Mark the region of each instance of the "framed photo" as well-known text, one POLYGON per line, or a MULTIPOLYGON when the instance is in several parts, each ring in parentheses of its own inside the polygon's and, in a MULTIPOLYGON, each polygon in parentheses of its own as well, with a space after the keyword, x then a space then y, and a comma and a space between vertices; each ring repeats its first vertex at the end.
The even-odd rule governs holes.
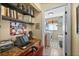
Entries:
POLYGON ((25 31, 26 27, 26 24, 21 23, 17 22, 10 22, 10 35, 15 36, 13 35, 18 35, 23 34, 27 31, 25 31))
POLYGON ((79 5, 76 9, 76 13, 77 19, 77 32, 79 35, 79 5))

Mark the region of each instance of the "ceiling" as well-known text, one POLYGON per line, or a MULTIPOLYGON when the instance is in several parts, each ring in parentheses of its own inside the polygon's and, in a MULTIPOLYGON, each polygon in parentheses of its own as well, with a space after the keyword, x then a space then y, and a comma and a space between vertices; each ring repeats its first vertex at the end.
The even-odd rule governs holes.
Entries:
POLYGON ((66 3, 40 3, 41 9, 44 10, 50 9, 53 8, 60 6, 66 5, 66 3))

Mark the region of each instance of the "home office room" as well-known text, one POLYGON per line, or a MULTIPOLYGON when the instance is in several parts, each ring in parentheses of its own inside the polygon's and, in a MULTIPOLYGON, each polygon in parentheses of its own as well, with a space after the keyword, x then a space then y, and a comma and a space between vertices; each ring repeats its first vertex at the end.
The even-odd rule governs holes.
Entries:
POLYGON ((32 56, 35 55, 33 56, 38 55, 42 55, 43 49, 41 42, 41 19, 40 21, 41 17, 42 16, 40 16, 41 12, 39 8, 37 8, 35 4, 31 3, 25 3, 27 4, 19 3, 1 3, 0 6, 0 55, 3 56, 30 56, 28 55, 32 56), (39 18, 40 17, 40 20, 39 18))
POLYGON ((70 14, 71 10, 70 7, 71 9, 70 5, 72 4, 60 3, 55 3, 57 4, 51 3, 1 3, 0 6, 1 14, 0 19, 1 17, 0 24, 0 48, 1 46, 0 51, 0 55, 3 56, 67 56, 71 55, 71 30, 70 30, 71 28, 70 23, 71 25, 70 21, 71 23, 70 16, 71 18, 70 14), (67 35, 65 34, 65 30, 67 31, 67 35), (66 30, 65 28, 66 26, 66 30), (52 7, 49 7, 50 6, 52 7))
POLYGON ((79 33, 79 4, 77 3, 67 3, 69 2, 65 3, 32 3, 34 2, 30 3, 21 3, 17 2, 19 3, 0 3, 0 56, 23 56, 21 57, 26 56, 78 56, 79 54, 79 42, 78 37, 79 39, 78 31, 79 33))

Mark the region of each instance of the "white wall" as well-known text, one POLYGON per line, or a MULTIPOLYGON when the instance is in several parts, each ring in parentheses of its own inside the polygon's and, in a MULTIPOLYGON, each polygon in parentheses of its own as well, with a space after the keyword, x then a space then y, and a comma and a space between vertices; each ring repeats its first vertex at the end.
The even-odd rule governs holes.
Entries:
POLYGON ((79 4, 74 4, 76 3, 72 4, 72 10, 71 8, 72 12, 72 55, 79 56, 79 34, 77 34, 77 27, 76 29, 77 25, 77 23, 76 19, 77 21, 76 15, 77 17, 76 13, 76 9, 79 4))
POLYGON ((10 24, 9 23, 11 22, 7 21, 4 21, 4 20, 0 22, 1 23, 0 36, 0 40, 6 40, 10 38, 11 38, 10 35, 10 24))
MULTIPOLYGON (((11 39, 15 40, 15 37, 17 36, 11 36, 10 33, 10 21, 7 21, 3 20, 1 21, 0 22, 1 26, 0 31, 0 42, 2 40, 6 40, 11 39)), ((32 29, 31 28, 31 26, 27 24, 26 24, 28 28, 32 29)))
POLYGON ((42 23, 41 25, 42 21, 42 14, 41 13, 37 13, 35 16, 35 18, 33 22, 35 23, 32 27, 32 30, 35 38, 42 39, 42 23), (38 23, 40 24, 40 29, 36 29, 35 26, 36 28, 36 23, 38 23))

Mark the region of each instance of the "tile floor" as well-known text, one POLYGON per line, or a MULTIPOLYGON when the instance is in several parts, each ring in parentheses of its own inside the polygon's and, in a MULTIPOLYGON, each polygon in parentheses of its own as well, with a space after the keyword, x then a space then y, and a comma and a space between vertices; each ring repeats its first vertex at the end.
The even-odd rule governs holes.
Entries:
POLYGON ((62 48, 53 48, 47 47, 45 48, 43 54, 44 52, 44 56, 63 56, 62 48))

